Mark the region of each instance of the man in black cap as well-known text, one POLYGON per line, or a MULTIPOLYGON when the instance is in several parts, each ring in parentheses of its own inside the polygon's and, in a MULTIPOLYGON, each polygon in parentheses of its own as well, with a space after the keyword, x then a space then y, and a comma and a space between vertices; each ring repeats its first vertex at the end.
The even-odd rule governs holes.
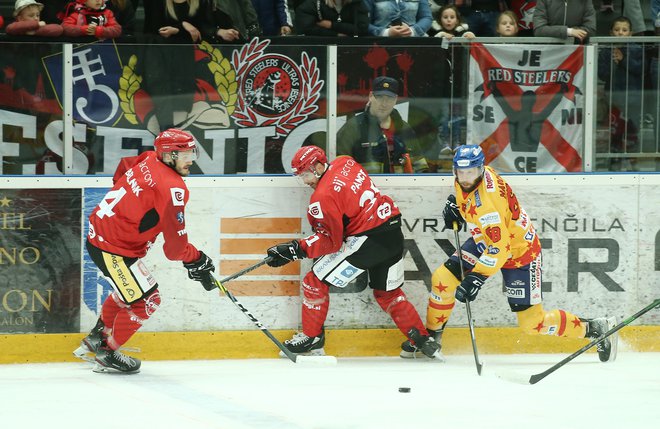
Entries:
POLYGON ((414 132, 410 125, 403 120, 398 112, 394 109, 397 99, 399 87, 398 80, 385 76, 380 76, 373 80, 368 102, 364 112, 350 119, 339 131, 337 137, 337 155, 350 155, 366 169, 368 173, 420 173, 428 171, 428 165, 414 132))

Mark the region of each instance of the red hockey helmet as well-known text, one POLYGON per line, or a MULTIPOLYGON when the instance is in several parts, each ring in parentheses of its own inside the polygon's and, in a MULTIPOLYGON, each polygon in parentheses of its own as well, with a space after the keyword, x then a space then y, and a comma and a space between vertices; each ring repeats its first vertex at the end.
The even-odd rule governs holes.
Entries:
POLYGON ((306 171, 308 171, 318 162, 325 164, 327 161, 326 153, 320 148, 316 146, 304 146, 297 150, 291 162, 292 171, 296 176, 306 171))
POLYGON ((154 146, 159 159, 163 161, 163 154, 168 153, 172 154, 172 159, 178 159, 178 151, 187 151, 192 150, 193 155, 192 160, 196 159, 197 149, 195 141, 192 135, 184 131, 178 129, 170 128, 160 133, 156 138, 154 142, 154 146))

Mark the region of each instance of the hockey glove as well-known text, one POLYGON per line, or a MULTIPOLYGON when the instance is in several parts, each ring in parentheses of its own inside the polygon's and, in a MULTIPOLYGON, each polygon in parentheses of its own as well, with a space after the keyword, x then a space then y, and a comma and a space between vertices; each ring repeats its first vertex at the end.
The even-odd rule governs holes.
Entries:
POLYGON ((195 261, 187 263, 183 263, 184 267, 188 270, 188 277, 193 280, 200 282, 207 291, 213 291, 216 287, 212 274, 215 268, 211 259, 200 250, 200 258, 195 261))
POLYGON ((448 197, 443 210, 443 216, 446 229, 453 229, 453 222, 457 222, 458 228, 460 230, 464 222, 464 221, 460 213, 458 205, 457 205, 455 196, 452 194, 448 196, 448 197))
POLYGON ((278 244, 268 249, 267 253, 270 259, 267 264, 272 267, 279 267, 287 264, 295 260, 304 258, 307 256, 297 240, 294 240, 290 242, 278 244))
POLYGON ((455 294, 455 298, 459 301, 464 303, 467 301, 474 301, 480 289, 488 277, 477 273, 468 273, 459 285, 457 289, 455 294))

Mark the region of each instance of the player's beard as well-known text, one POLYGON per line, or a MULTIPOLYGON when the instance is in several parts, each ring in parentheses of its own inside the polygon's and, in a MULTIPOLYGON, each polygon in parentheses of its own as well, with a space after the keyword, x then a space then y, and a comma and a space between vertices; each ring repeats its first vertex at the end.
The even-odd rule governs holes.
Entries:
POLYGON ((479 185, 483 179, 483 175, 478 178, 470 185, 466 187, 462 184, 456 179, 456 180, 460 187, 462 191, 466 193, 470 193, 476 189, 479 185))

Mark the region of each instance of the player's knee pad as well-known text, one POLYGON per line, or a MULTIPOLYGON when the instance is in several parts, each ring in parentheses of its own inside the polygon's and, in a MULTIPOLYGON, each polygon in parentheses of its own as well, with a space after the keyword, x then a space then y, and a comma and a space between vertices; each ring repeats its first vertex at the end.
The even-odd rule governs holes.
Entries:
POLYGON ((161 297, 158 290, 158 288, 148 295, 129 305, 129 313, 131 314, 131 318, 137 323, 142 324, 153 315, 158 308, 161 302, 161 297))
POLYGON ((329 300, 329 287, 315 275, 313 271, 309 271, 302 281, 303 293, 303 304, 310 308, 319 307, 329 300))
POLYGON ((543 327, 546 314, 541 303, 531 306, 525 310, 516 313, 519 327, 527 334, 543 334, 540 329, 543 327))
POLYGON ((391 314, 393 308, 399 303, 407 301, 406 295, 401 288, 399 288, 389 291, 377 290, 373 289, 373 294, 375 299, 380 306, 386 313, 391 314))
POLYGON ((454 273, 456 266, 457 268, 459 263, 449 260, 433 272, 432 279, 432 284, 431 299, 438 302, 444 302, 453 300, 455 291, 459 284, 460 272, 458 276, 454 273))

